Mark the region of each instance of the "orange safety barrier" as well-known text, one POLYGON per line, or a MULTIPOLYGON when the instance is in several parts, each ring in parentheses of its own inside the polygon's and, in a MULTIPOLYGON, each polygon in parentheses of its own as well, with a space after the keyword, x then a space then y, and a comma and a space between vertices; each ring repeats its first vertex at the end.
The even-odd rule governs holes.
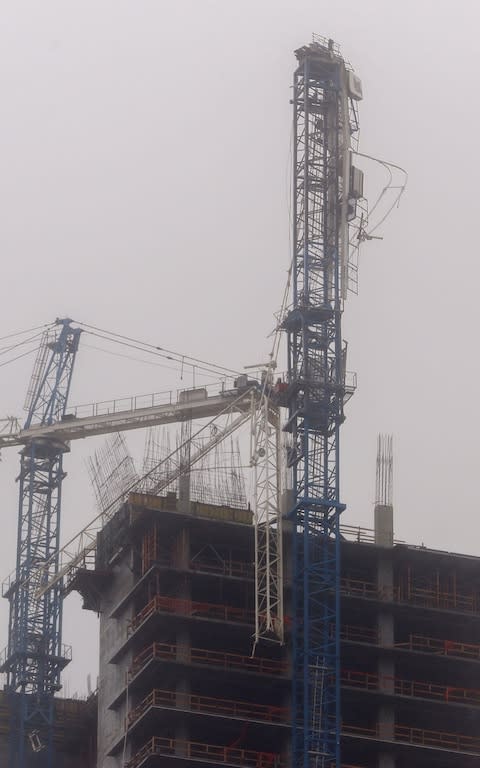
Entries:
POLYGON ((455 703, 471 704, 480 706, 480 690, 434 684, 425 682, 404 680, 389 676, 357 671, 343 670, 341 674, 341 682, 345 685, 353 687, 359 687, 365 690, 377 690, 398 695, 455 703))
MULTIPOLYGON (((459 734, 414 728, 409 726, 397 725, 394 729, 394 740, 399 742, 436 748, 448 749, 458 751, 470 752, 474 754, 480 754, 480 738, 459 734)), ((364 738, 382 739, 378 728, 368 728, 344 724, 342 727, 342 734, 348 736, 358 736, 364 738)))
POLYGON ((480 660, 480 644, 466 643, 449 640, 444 640, 437 638, 431 638, 418 635, 410 635, 408 641, 394 644, 397 647, 403 647, 412 650, 416 650, 424 652, 430 652, 439 655, 464 657, 470 659, 480 660))
POLYGON ((418 605, 468 613, 477 613, 479 608, 479 596, 476 594, 466 595, 455 592, 440 592, 436 590, 420 588, 413 586, 405 591, 401 589, 398 599, 403 602, 409 602, 418 605))
MULTIPOLYGON (((480 660, 480 644, 468 643, 437 638, 433 638, 420 635, 410 635, 407 641, 399 642, 394 642, 394 647, 414 651, 427 652, 439 655, 452 656, 475 660, 480 660)), ((377 630, 372 628, 350 625, 344 625, 340 627, 340 636, 342 640, 346 641, 367 643, 377 645, 379 639, 377 630)), ((332 624, 332 633, 335 630, 332 624)))
POLYGON ((148 663, 154 659, 179 661, 230 670, 252 671, 260 674, 277 675, 284 675, 288 672, 286 663, 258 657, 248 657, 237 654, 227 653, 219 651, 196 648, 191 648, 185 656, 179 658, 176 644, 158 643, 152 643, 134 658, 129 676, 133 677, 148 663))
POLYGON ((176 613, 185 616, 192 616, 223 621, 228 621, 249 624, 253 624, 255 619, 254 612, 243 609, 230 606, 216 604, 212 604, 156 595, 129 623, 128 632, 133 633, 144 622, 149 618, 156 613, 176 613))
POLYGON ((377 583, 345 577, 341 579, 341 590, 344 595, 374 599, 384 601, 391 601, 414 604, 424 607, 436 608, 467 613, 478 613, 480 608, 480 595, 474 593, 466 595, 455 592, 439 592, 435 590, 425 589, 413 586, 405 590, 398 587, 378 589, 377 583))
POLYGON ((217 714, 251 720, 260 720, 264 722, 284 724, 288 717, 288 709, 283 707, 245 702, 235 700, 221 699, 193 694, 184 694, 173 691, 154 689, 139 705, 129 713, 128 718, 129 724, 132 725, 139 720, 146 711, 152 707, 162 707, 173 708, 180 707, 195 712, 207 714, 217 714))
POLYGON ((126 763, 126 768, 138 768, 149 756, 162 755, 172 755, 176 754, 191 759, 254 768, 283 768, 286 764, 281 759, 279 754, 240 749, 224 746, 220 746, 188 741, 180 742, 173 739, 158 737, 152 737, 136 754, 133 758, 126 763))
POLYGON ((426 730, 400 725, 395 727, 395 739, 399 741, 405 741, 409 743, 440 748, 476 753, 480 752, 480 738, 458 734, 445 732, 426 730))

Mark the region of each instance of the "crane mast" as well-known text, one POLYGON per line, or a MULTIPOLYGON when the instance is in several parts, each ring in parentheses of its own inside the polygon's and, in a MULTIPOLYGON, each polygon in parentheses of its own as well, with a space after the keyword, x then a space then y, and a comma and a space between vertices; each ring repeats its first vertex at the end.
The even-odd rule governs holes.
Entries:
MULTIPOLYGON (((38 764, 44 768, 52 768, 54 761, 53 747, 54 693, 60 689, 60 673, 69 660, 62 647, 61 632, 62 604, 60 582, 38 599, 37 592, 46 575, 43 566, 49 562, 50 577, 58 570, 58 561, 62 482, 64 478, 63 456, 69 449, 68 444, 53 437, 39 436, 26 442, 20 454, 17 554, 15 576, 4 593, 10 603, 8 648, 1 669, 7 673, 7 684, 12 700, 13 724, 10 741, 10 768, 26 768, 28 753, 38 752, 38 764)), ((58 329, 52 337, 46 335, 39 350, 28 395, 28 410, 25 429, 38 425, 47 426, 61 421, 65 413, 81 329, 71 327, 70 319, 57 320, 58 329)))
POLYGON ((343 303, 347 288, 349 220, 355 216, 355 191, 351 186, 351 125, 349 117, 350 100, 361 97, 360 82, 346 66, 333 42, 315 38, 313 43, 296 51, 298 64, 294 77, 293 102, 294 117, 293 180, 293 304, 283 323, 288 336, 289 377, 287 430, 292 434, 288 462, 293 472, 294 505, 291 514, 293 530, 293 765, 297 768, 340 768, 340 650, 339 635, 340 513, 345 509, 340 500, 339 454, 339 431, 344 418, 343 405, 348 395, 345 382, 345 348, 342 341, 341 326, 343 303))

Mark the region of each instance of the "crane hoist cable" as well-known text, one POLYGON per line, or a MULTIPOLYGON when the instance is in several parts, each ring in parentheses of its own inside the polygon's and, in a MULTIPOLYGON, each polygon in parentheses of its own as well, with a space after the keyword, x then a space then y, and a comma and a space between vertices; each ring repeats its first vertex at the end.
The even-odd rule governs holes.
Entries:
POLYGON ((45 330, 50 327, 54 326, 56 324, 53 322, 48 323, 26 329, 21 331, 10 333, 6 335, 0 337, 0 341, 4 341, 4 340, 18 336, 25 335, 26 333, 30 333, 34 331, 41 331, 45 330))
POLYGON ((202 370, 219 373, 223 375, 236 376, 241 375, 239 371, 182 353, 176 352, 164 347, 139 340, 125 335, 110 331, 79 321, 74 321, 88 333, 95 335, 103 334, 100 337, 115 343, 120 344, 169 359, 173 359, 177 362, 202 370))
POLYGON ((41 338, 43 334, 41 332, 31 336, 26 339, 11 345, 4 347, 0 347, 0 356, 1 356, 22 346, 36 340, 41 338))
POLYGON ((3 367, 20 359, 37 351, 39 345, 36 345, 36 346, 29 350, 6 361, 0 363, 0 367, 3 367))
MULTIPOLYGON (((89 349, 102 352, 109 355, 138 362, 168 370, 174 371, 178 373, 178 366, 176 367, 157 362, 153 360, 148 360, 119 352, 117 352, 93 345, 82 343, 82 349, 89 349)), ((214 379, 216 382, 220 378, 218 374, 203 373, 203 376, 214 379)))

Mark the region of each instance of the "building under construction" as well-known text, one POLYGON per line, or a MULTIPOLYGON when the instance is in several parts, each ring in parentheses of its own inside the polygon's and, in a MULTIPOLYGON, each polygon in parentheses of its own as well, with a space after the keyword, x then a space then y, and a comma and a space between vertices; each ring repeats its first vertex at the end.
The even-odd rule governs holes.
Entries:
MULTIPOLYGON (((347 374, 347 351, 340 322, 347 293, 357 287, 356 255, 361 242, 372 238, 363 197, 363 173, 355 165, 361 83, 332 41, 318 38, 298 50, 293 90, 293 248, 291 297, 282 306, 270 361, 254 380, 242 374, 213 394, 204 387, 183 390, 164 402, 152 395, 146 405, 131 397, 125 409, 97 404, 88 415, 67 405, 80 335, 94 328, 65 318, 49 329, 39 350, 30 387, 25 425, 2 436, 0 447, 21 446, 17 565, 3 592, 10 602, 9 640, 0 668, 8 682, 0 702, 0 759, 11 768, 167 768, 172 764, 267 768, 471 768, 480 762, 480 559, 395 542, 393 532, 391 443, 379 443, 374 529, 353 529, 340 524, 340 432, 345 404, 355 390, 355 378, 347 374), (122 439, 91 463, 100 501, 100 515, 78 535, 78 547, 59 549, 63 457, 73 441, 95 435, 181 422, 179 447, 137 479, 130 464, 116 459, 122 439), (81 593, 85 608, 100 615, 99 692, 86 703, 58 699, 61 673, 70 658, 62 643, 62 600, 66 590, 81 593), (253 470, 252 510, 243 500, 242 487, 225 484, 221 493, 193 492, 192 468, 245 423, 250 427, 249 465, 253 470), (278 337, 287 336, 288 371, 274 383, 278 337), (204 425, 193 435, 192 420, 204 425), (123 473, 127 487, 117 486, 123 473)), ((183 368, 186 357, 168 353, 183 368)), ((117 344, 130 338, 113 333, 117 344)))
MULTIPOLYGON (((187 500, 173 491, 163 495, 132 492, 97 536, 94 567, 78 567, 67 587, 82 594, 84 608, 100 615, 100 662, 98 692, 86 702, 56 698, 55 751, 57 768, 133 768, 167 766, 174 762, 252 768, 271 768, 292 765, 292 607, 294 583, 290 566, 294 533, 291 527, 284 530, 284 643, 275 636, 255 642, 255 530, 252 513, 241 494, 235 497, 238 506, 187 500)), ((374 529, 342 526, 340 595, 342 765, 346 768, 448 768, 476 766, 480 759, 480 559, 394 541, 393 527, 391 443, 379 441, 374 529)), ((0 697, 0 765, 8 763, 12 707, 9 692, 0 697)), ((34 731, 29 733, 28 768, 43 768, 43 747, 34 731)), ((322 697, 324 670, 320 661, 313 671, 316 695, 322 697)))
MULTIPOLYGON (((162 497, 133 493, 99 535, 95 570, 79 570, 70 587, 81 592, 85 607, 100 614, 100 672, 98 698, 98 768, 136 768, 174 763, 267 768, 291 765, 291 643, 288 616, 292 585, 287 573, 285 582, 286 642, 254 644, 254 534, 250 510, 192 502, 187 507, 173 494, 162 497)), ((345 528, 342 546, 341 600, 342 765, 363 768, 437 768, 478 766, 480 755, 480 559, 394 542, 390 505, 376 505, 376 530, 345 528)), ((319 663, 318 696, 322 692, 321 667, 319 663)), ((287 551, 290 546, 291 535, 284 538, 287 551)))

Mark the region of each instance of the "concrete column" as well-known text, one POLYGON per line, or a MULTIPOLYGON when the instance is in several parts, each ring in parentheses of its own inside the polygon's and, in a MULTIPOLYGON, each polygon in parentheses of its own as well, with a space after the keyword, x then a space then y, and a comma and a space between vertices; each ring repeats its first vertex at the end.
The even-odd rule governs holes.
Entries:
MULTIPOLYGON (((388 505, 375 505, 375 542, 379 549, 377 563, 377 587, 380 595, 384 601, 384 606, 377 615, 377 625, 379 649, 377 668, 377 672, 379 680, 379 691, 390 694, 395 694, 395 666, 393 658, 388 649, 393 647, 395 639, 394 632, 394 617, 390 604, 394 596, 394 574, 392 553, 393 541, 393 508, 388 505)), ((379 737, 388 740, 394 740, 395 734, 395 708, 393 703, 380 705, 377 712, 377 726, 379 737)), ((379 754, 378 763, 378 768, 395 768, 395 756, 391 753, 386 751, 379 754)))
POLYGON ((392 547, 394 542, 393 519, 393 505, 388 505, 376 504, 374 508, 374 520, 375 542, 377 545, 385 547, 392 547))
POLYGON ((186 528, 182 528, 176 536, 173 546, 173 564, 177 567, 183 569, 188 569, 190 562, 190 531, 186 528))
POLYGON ((378 768, 395 768, 396 762, 394 757, 390 754, 384 753, 380 753, 378 759, 378 768))
MULTIPOLYGON (((176 567, 188 569, 190 561, 190 530, 184 526, 179 532, 176 538, 175 545, 174 559, 176 567)), ((183 757, 187 756, 187 744, 189 737, 187 718, 183 712, 177 711, 174 733, 175 741, 175 755, 183 757)), ((179 710, 187 708, 189 703, 189 697, 191 690, 190 681, 187 668, 179 666, 177 679, 175 684, 176 706, 179 710)), ((177 660, 185 662, 189 662, 191 651, 191 636, 188 626, 182 622, 177 629, 176 634, 177 660)), ((178 599, 191 600, 191 578, 180 576, 177 592, 178 599)))

